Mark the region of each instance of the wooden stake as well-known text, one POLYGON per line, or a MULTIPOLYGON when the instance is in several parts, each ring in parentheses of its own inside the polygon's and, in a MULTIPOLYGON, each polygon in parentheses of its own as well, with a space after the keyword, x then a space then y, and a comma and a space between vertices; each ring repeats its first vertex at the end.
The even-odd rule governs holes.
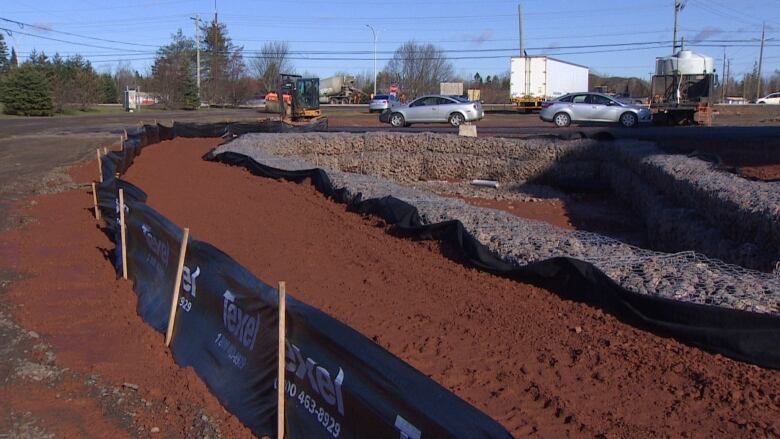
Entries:
POLYGON ((179 299, 179 292, 181 285, 181 281, 185 259, 189 235, 189 228, 184 228, 180 249, 179 258, 176 276, 170 313, 165 342, 166 346, 170 346, 179 299))
POLYGON ((125 211, 124 194, 123 189, 119 189, 120 227, 121 234, 122 254, 122 262, 123 278, 126 279, 128 278, 127 262, 127 256, 125 215, 125 211))
POLYGON ((96 185, 93 181, 92 184, 93 199, 94 205, 94 211, 96 219, 99 220, 101 219, 101 214, 98 205, 98 200, 96 190, 96 185))
POLYGON ((282 280, 278 287, 278 309, 279 314, 278 318, 279 324, 278 329, 279 333, 278 338, 278 381, 277 385, 278 389, 278 408, 277 425, 278 439, 284 439, 285 423, 285 391, 286 351, 285 341, 286 333, 286 320, 285 316, 286 312, 286 284, 282 280))
POLYGON ((102 163, 100 150, 99 147, 96 151, 97 153, 97 157, 99 173, 99 180, 102 184, 103 180, 102 171, 102 163))

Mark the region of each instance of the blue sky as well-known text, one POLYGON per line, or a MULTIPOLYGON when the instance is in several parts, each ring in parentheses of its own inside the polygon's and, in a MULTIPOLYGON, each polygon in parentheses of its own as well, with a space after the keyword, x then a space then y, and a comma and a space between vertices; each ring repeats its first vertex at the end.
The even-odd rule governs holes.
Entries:
MULTIPOLYGON (((452 58, 456 73, 468 78, 478 71, 484 77, 509 70, 509 56, 517 54, 518 43, 517 0, 391 0, 317 0, 285 1, 217 0, 219 20, 225 23, 235 43, 244 46, 247 58, 267 40, 288 40, 293 52, 295 69, 324 77, 338 71, 373 72, 373 39, 367 23, 378 29, 379 69, 401 43, 410 39, 437 44, 452 58)), ((18 31, 5 38, 25 58, 32 48, 51 54, 84 54, 100 70, 111 69, 120 60, 127 60, 140 72, 149 70, 156 46, 167 43, 177 28, 192 36, 194 13, 211 20, 214 13, 214 0, 83 0, 79 1, 29 0, 3 0, 0 17, 35 25, 52 31, 0 21, 0 27, 18 31), (67 41, 51 41, 19 32, 67 41), (113 42, 86 39, 79 36, 99 38, 113 42)), ((670 54, 673 23, 673 0, 595 1, 571 0, 523 0, 526 51, 530 54, 548 54, 607 74, 649 77, 656 57, 670 54), (616 44, 624 46, 576 47, 616 44)), ((768 39, 764 54, 764 73, 780 70, 780 0, 688 0, 679 20, 681 32, 692 49, 716 58, 716 69, 721 70, 724 44, 735 75, 751 70, 759 51, 757 47, 762 20, 766 22, 768 39)))

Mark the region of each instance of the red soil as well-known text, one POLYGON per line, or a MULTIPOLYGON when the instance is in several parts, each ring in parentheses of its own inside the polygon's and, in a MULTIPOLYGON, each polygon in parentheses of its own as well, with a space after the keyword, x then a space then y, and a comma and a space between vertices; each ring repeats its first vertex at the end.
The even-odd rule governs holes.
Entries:
POLYGON ((149 204, 180 225, 190 227, 194 237, 217 245, 271 285, 285 279, 292 294, 342 320, 492 416, 519 437, 536 432, 543 437, 592 437, 601 433, 609 437, 727 437, 776 435, 780 416, 780 372, 761 369, 707 353, 631 327, 587 305, 566 301, 543 289, 480 272, 444 258, 438 244, 393 238, 377 220, 346 212, 344 206, 330 202, 310 186, 254 177, 246 171, 200 160, 214 140, 176 140, 147 148, 126 177, 149 192, 149 204))
MULTIPOLYGON (((99 229, 91 213, 92 195, 89 189, 36 197, 20 213, 35 218, 34 223, 0 234, 0 267, 26 275, 25 279, 14 282, 2 298, 20 325, 39 334, 42 340, 55 348, 58 366, 68 368, 77 375, 68 374, 52 388, 42 383, 18 381, 12 385, 0 387, 0 410, 3 414, 28 412, 42 423, 42 427, 60 437, 129 437, 148 436, 152 428, 159 427, 161 437, 183 437, 194 434, 193 425, 201 422, 204 415, 227 437, 253 437, 236 418, 226 413, 204 384, 191 369, 182 369, 174 363, 161 335, 146 325, 136 313, 136 297, 129 282, 116 279, 112 266, 102 255, 114 246, 99 229), (134 418, 133 425, 123 425, 120 418, 128 413, 112 413, 101 394, 91 394, 82 378, 93 374, 97 375, 107 387, 126 389, 122 384, 129 383, 139 386, 128 398, 144 399, 134 418)), ((75 168, 71 173, 75 181, 86 182, 98 175, 95 161, 75 168)))
MULTIPOLYGON (((442 250, 436 243, 411 241, 391 236, 379 221, 347 212, 344 207, 327 200, 310 186, 257 178, 242 170, 202 161, 200 157, 218 141, 214 139, 174 140, 146 148, 126 177, 149 193, 149 204, 181 226, 190 227, 193 237, 217 245, 269 284, 286 279, 290 293, 344 321, 502 423, 516 436, 569 437, 777 437, 780 433, 780 372, 743 364, 633 328, 589 306, 564 300, 545 290, 468 268, 442 256, 442 250)), ((147 327, 135 313, 135 297, 127 282, 117 280, 100 250, 114 247, 97 229, 87 210, 92 202, 89 191, 81 190, 37 198, 38 204, 25 210, 39 221, 0 236, 0 261, 33 276, 15 284, 6 295, 14 305, 14 315, 26 327, 37 331, 57 350, 62 365, 99 374, 119 386, 124 381, 138 384, 145 397, 171 410, 141 414, 138 425, 159 425, 164 436, 184 436, 191 408, 202 405, 228 438, 247 434, 234 418, 224 414, 192 371, 176 368, 158 333, 147 327)), ((56 405, 49 394, 36 399, 22 390, 3 395, 44 415, 56 405)), ((84 419, 109 417, 98 409, 84 406, 77 409, 84 419)), ((52 423, 65 423, 51 414, 52 423)))

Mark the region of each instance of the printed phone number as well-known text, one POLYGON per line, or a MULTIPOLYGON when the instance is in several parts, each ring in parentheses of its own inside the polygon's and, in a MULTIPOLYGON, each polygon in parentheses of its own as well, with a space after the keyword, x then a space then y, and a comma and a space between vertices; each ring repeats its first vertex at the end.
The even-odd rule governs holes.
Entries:
POLYGON ((321 406, 317 402, 314 398, 302 390, 298 392, 297 387, 295 383, 286 382, 285 385, 288 395, 292 398, 321 424, 327 432, 331 434, 333 438, 338 438, 341 428, 340 423, 321 406))

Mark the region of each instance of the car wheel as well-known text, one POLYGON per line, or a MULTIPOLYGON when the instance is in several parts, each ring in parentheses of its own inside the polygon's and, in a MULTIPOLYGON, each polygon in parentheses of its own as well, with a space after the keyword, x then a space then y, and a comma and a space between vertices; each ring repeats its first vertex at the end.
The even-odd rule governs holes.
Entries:
POLYGON ((405 121, 404 116, 400 113, 393 113, 390 117, 390 122, 391 126, 398 128, 406 126, 405 125, 405 121))
POLYGON ((561 112, 554 115, 553 120, 554 124, 558 127, 568 127, 571 123, 571 117, 566 113, 561 112))
POLYGON ((766 102, 764 101, 759 101, 758 104, 766 104, 766 102))
POLYGON ((451 126, 455 127, 459 127, 465 120, 464 116, 462 114, 458 113, 454 113, 449 116, 449 117, 448 121, 451 126))
POLYGON ((621 115, 619 119, 619 123, 624 127, 629 128, 634 127, 638 124, 638 119, 637 115, 631 112, 626 112, 621 115))

